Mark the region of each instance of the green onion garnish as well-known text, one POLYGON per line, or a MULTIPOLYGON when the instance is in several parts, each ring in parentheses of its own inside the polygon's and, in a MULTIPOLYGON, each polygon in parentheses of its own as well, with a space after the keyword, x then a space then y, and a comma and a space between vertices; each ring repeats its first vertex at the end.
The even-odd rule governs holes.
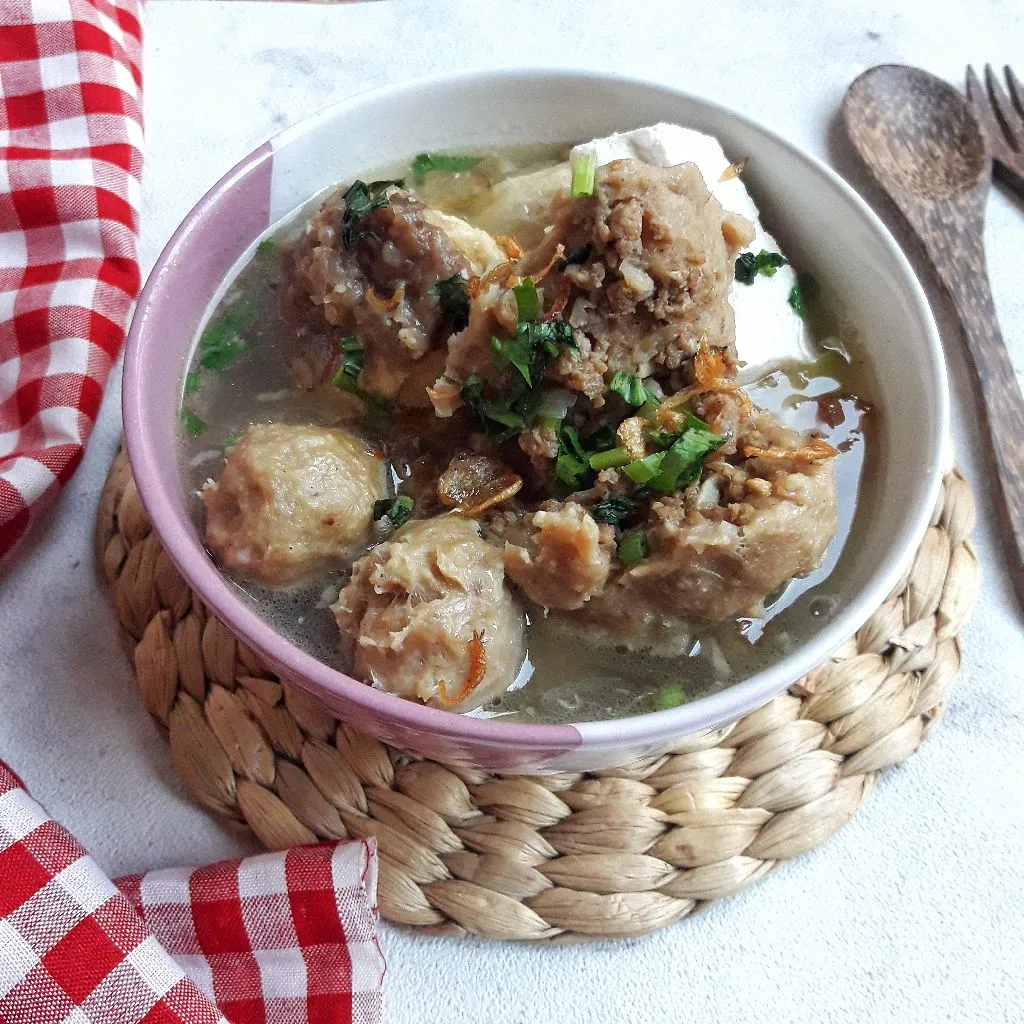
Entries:
POLYGON ((197 392, 200 387, 200 372, 197 370, 187 373, 184 380, 184 393, 189 394, 197 392))
POLYGON ((268 237, 261 241, 257 246, 256 253, 257 257, 264 257, 269 255, 277 249, 278 245, 277 241, 272 237, 268 237))
POLYGON ((482 157, 464 156, 440 154, 420 153, 413 160, 410 167, 411 174, 414 184, 421 185, 425 180, 426 174, 433 171, 456 173, 471 170, 481 161, 482 157))
POLYGON ((348 335, 339 340, 344 359, 329 381, 334 387, 354 395, 364 403, 365 411, 371 419, 379 421, 387 417, 388 405, 385 399, 378 395, 361 388, 358 383, 365 361, 365 354, 362 347, 354 336, 348 335))
POLYGON ((597 471, 610 468, 614 468, 628 465, 631 461, 630 456, 624 448, 614 448, 598 452, 590 456, 589 461, 591 468, 597 471))
POLYGON ((414 500, 408 495, 399 495, 393 499, 389 498, 380 499, 375 502, 373 509, 373 518, 375 522, 386 516, 390 521, 393 527, 397 529, 411 518, 414 507, 414 500))
POLYGON ((183 407, 180 412, 180 424, 187 434, 193 438, 197 437, 205 431, 207 427, 206 423, 196 415, 186 408, 183 407))
POLYGON ((538 319, 541 311, 538 292, 532 278, 526 276, 518 285, 514 286, 512 290, 515 296, 517 305, 517 316, 519 321, 534 321, 538 319))
POLYGON ((786 258, 777 252, 769 252, 763 249, 757 254, 750 252, 743 253, 736 259, 735 268, 735 278, 737 282, 749 285, 753 283, 755 278, 759 273, 771 278, 780 267, 787 264, 786 258))
POLYGON ((630 463, 624 467, 624 473, 637 484, 646 484, 658 476, 661 469, 661 465, 667 453, 663 452, 657 452, 630 463))
POLYGON ((632 565, 648 556, 649 550, 647 535, 641 527, 637 529, 624 533, 619 542, 617 551, 619 561, 624 565, 632 565))
POLYGON ((687 702, 688 698, 681 684, 677 683, 668 683, 659 692, 656 697, 656 702, 659 709, 664 710, 679 706, 687 702))
POLYGON ((595 154, 586 154, 579 156, 573 157, 571 163, 571 179, 570 196, 574 199, 588 197, 594 194, 596 179, 597 162, 595 154))

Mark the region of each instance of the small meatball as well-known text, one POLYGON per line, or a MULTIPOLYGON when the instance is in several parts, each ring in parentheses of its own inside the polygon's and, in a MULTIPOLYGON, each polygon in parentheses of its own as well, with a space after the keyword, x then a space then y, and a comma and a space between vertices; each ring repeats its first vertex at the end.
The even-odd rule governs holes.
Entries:
POLYGON ((228 454, 218 480, 207 485, 202 495, 206 510, 206 542, 226 569, 270 586, 285 586, 297 583, 328 566, 346 561, 369 537, 374 502, 386 494, 384 462, 369 451, 367 445, 345 430, 303 425, 269 424, 250 427, 228 454))
POLYGON ((450 515, 410 523, 387 542, 372 549, 355 564, 350 582, 344 587, 332 609, 340 630, 341 655, 353 674, 376 687, 401 696, 460 711, 472 710, 503 691, 514 679, 525 657, 524 618, 505 582, 500 551, 480 538, 476 522, 450 515))
POLYGON ((614 532, 610 526, 598 524, 580 505, 570 501, 535 513, 531 521, 535 530, 524 546, 506 543, 504 550, 505 569, 511 579, 534 601, 547 609, 579 609, 603 588, 607 579, 615 547, 614 532))

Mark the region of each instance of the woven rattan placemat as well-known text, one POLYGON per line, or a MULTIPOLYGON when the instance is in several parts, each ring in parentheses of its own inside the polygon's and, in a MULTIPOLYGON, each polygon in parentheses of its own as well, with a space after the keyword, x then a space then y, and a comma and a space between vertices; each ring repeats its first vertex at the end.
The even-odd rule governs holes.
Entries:
POLYGON ((763 708, 660 757, 593 774, 567 773, 542 777, 498 776, 411 758, 351 729, 299 689, 281 682, 202 605, 168 559, 142 507, 123 452, 113 465, 100 501, 96 548, 147 708, 167 728, 174 763, 193 796, 216 813, 244 821, 267 848, 279 848, 328 838, 376 836, 380 853, 379 905, 385 918, 432 933, 550 941, 637 935, 665 926, 760 879, 779 862, 800 855, 830 838, 854 815, 880 772, 910 756, 941 715, 960 665, 959 631, 974 606, 981 573, 970 540, 975 508, 970 487, 956 470, 947 475, 935 515, 909 573, 862 629, 831 659, 763 708))

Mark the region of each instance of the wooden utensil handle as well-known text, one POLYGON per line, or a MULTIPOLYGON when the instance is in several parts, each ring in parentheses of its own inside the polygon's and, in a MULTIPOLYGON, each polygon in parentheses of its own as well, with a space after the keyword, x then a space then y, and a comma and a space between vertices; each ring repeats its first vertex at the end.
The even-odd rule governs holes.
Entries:
POLYGON ((1007 564, 1020 602, 1024 607, 1024 401, 1011 361, 1000 332, 983 253, 961 253, 961 260, 953 266, 933 260, 949 292, 966 335, 968 352, 983 399, 982 405, 1007 525, 1012 539, 1012 550, 1007 551, 1007 564))

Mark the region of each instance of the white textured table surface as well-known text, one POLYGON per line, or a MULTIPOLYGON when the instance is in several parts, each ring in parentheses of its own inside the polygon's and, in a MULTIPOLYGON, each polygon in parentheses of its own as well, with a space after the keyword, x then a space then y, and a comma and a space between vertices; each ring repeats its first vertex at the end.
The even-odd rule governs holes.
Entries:
MULTIPOLYGON (((1024 633, 1001 568, 970 396, 955 338, 948 332, 958 458, 976 488, 981 515, 976 540, 986 572, 983 600, 965 636, 965 666, 944 724, 907 765, 888 774, 841 836, 709 913, 643 940, 557 950, 426 939, 386 928, 388 1022, 732 1021, 738 1022, 1024 1021, 1024 633)), ((334 7, 276 4, 160 2, 150 4, 146 20, 145 99, 147 137, 141 253, 145 273, 181 217, 219 175, 267 136, 330 102, 373 85, 440 70, 531 62, 610 69, 672 83, 746 113, 851 174, 833 122, 844 88, 864 67, 889 61, 917 64, 960 83, 966 62, 1024 62, 1024 8, 1015 0, 960 5, 950 0, 873 4, 850 0, 797 4, 720 0, 691 17, 678 2, 394 2, 334 7)), ((112 611, 92 571, 90 539, 97 496, 119 434, 116 387, 112 387, 84 463, 45 529, 35 533, 0 579, 0 752, 111 873, 210 860, 252 850, 252 841, 191 805, 175 776, 164 740, 143 710, 117 638, 112 611)), ((1024 371, 1024 206, 997 192, 989 207, 988 245, 996 301, 1019 375, 1024 371)))

